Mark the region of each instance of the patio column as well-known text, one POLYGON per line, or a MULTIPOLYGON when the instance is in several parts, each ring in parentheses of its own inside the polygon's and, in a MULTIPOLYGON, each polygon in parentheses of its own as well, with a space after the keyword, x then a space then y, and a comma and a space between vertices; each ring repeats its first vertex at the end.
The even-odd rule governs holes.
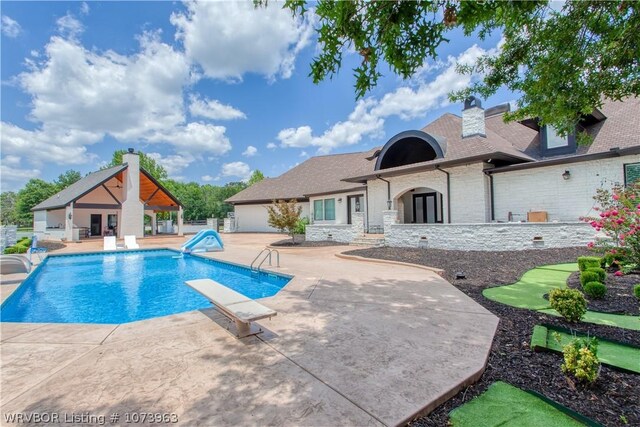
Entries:
POLYGON ((67 242, 73 241, 73 223, 74 225, 73 216, 73 202, 66 206, 65 211, 65 231, 64 235, 67 242))
POLYGON ((360 236, 364 235, 365 231, 365 212, 352 212, 352 230, 356 236, 360 236))
POLYGON ((183 230, 183 210, 182 206, 180 206, 178 212, 177 225, 178 229, 177 232, 178 236, 182 236, 184 235, 183 230))
POLYGON ((154 211, 151 215, 151 233, 152 235, 156 235, 157 233, 157 213, 155 212, 154 211))
POLYGON ((398 211, 396 210, 384 210, 383 213, 383 229, 385 234, 391 231, 391 225, 397 224, 398 222, 398 211))

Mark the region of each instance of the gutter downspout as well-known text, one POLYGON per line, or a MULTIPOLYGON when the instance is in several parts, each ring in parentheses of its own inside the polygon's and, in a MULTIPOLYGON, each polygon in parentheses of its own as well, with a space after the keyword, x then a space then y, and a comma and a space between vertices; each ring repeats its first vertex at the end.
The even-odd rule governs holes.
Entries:
POLYGON ((493 174, 492 174, 487 171, 483 172, 489 177, 490 195, 490 218, 492 222, 495 221, 495 212, 494 191, 494 185, 493 174))
POLYGON ((450 187, 450 173, 440 168, 439 164, 435 169, 442 172, 446 174, 447 199, 447 219, 448 223, 451 223, 451 208, 450 187))
POLYGON ((380 175, 376 175, 376 178, 387 183, 388 196, 387 201, 387 206, 388 210, 391 210, 392 208, 391 192, 390 185, 390 181, 387 180, 382 178, 380 175))

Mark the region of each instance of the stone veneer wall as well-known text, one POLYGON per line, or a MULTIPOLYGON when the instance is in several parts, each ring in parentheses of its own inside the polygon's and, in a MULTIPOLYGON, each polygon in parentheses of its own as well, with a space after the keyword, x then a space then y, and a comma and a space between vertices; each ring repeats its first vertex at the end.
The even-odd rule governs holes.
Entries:
POLYGON ((365 216, 365 212, 354 212, 352 215, 352 224, 315 224, 306 226, 306 240, 311 241, 325 241, 330 240, 340 242, 349 243, 355 238, 364 233, 365 216))
POLYGON ((7 226, 0 226, 0 253, 3 253, 5 248, 16 244, 17 240, 17 226, 13 225, 9 225, 7 226))
POLYGON ((384 211, 385 225, 385 245, 392 247, 418 247, 454 250, 472 250, 501 251, 585 246, 588 242, 593 241, 595 234, 591 226, 585 223, 571 222, 545 223, 496 223, 474 224, 395 224, 396 211, 384 211))

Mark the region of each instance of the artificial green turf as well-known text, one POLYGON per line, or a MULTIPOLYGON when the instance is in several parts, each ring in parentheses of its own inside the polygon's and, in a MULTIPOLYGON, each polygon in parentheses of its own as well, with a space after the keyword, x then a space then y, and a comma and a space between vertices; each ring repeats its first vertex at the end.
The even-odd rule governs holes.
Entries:
MULTIPOLYGON (((555 288, 566 288, 566 282, 571 273, 578 270, 577 263, 568 263, 538 267, 526 272, 519 281, 514 284, 485 289, 482 294, 488 299, 515 307, 536 310, 550 315, 559 316, 557 312, 551 308, 549 302, 543 296, 555 288)), ((582 321, 590 323, 613 326, 633 330, 640 330, 640 316, 633 316, 587 311, 582 321)))
MULTIPOLYGON (((633 372, 640 373, 640 348, 616 343, 598 338, 598 351, 597 355, 601 362, 608 365, 625 369, 633 372)), ((531 348, 541 347, 562 353, 562 348, 572 340, 574 336, 563 331, 557 331, 552 328, 539 325, 536 325, 533 331, 531 343, 531 348), (561 336, 561 343, 558 343, 554 337, 556 331, 561 336)), ((585 335, 577 334, 574 337, 586 337, 585 335)))
POLYGON ((465 404, 451 411, 450 416, 451 424, 456 427, 495 427, 499 426, 528 427, 560 427, 583 426, 584 424, 567 415, 541 399, 531 394, 503 382, 494 382, 484 393, 465 404))

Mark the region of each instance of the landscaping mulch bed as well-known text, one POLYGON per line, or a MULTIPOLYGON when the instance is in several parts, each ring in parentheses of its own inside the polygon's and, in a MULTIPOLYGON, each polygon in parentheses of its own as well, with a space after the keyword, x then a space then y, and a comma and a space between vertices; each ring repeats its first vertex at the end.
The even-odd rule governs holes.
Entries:
POLYGON ((428 415, 414 420, 411 426, 448 426, 448 412, 484 392, 494 381, 505 381, 519 388, 534 390, 560 403, 581 414, 608 426, 640 425, 640 375, 620 372, 606 366, 602 366, 600 377, 590 389, 573 383, 561 373, 562 356, 554 353, 532 351, 529 345, 533 328, 537 324, 545 323, 575 330, 587 334, 640 346, 640 332, 586 323, 570 324, 560 318, 525 309, 519 309, 486 299, 482 295, 482 290, 488 287, 516 282, 524 272, 537 266, 567 262, 575 262, 578 256, 590 254, 583 248, 576 248, 497 252, 450 251, 427 249, 386 248, 373 248, 346 252, 352 255, 420 264, 445 270, 444 277, 466 294, 500 318, 487 366, 483 375, 477 383, 463 390, 428 415), (466 274, 466 280, 455 280, 455 273, 461 271, 466 274))
POLYGON ((280 240, 270 244, 271 246, 280 247, 316 247, 339 246, 344 246, 348 244, 332 241, 306 241, 304 235, 296 235, 295 244, 291 238, 280 240))
MULTIPOLYGON (((611 313, 621 314, 636 315, 640 314, 640 301, 634 296, 633 291, 634 285, 640 283, 640 274, 630 274, 618 277, 612 274, 608 274, 605 283, 608 291, 602 299, 593 299, 586 295, 589 310, 611 313)), ((567 281, 568 286, 575 289, 582 290, 579 278, 579 273, 577 272, 572 274, 567 281)))

